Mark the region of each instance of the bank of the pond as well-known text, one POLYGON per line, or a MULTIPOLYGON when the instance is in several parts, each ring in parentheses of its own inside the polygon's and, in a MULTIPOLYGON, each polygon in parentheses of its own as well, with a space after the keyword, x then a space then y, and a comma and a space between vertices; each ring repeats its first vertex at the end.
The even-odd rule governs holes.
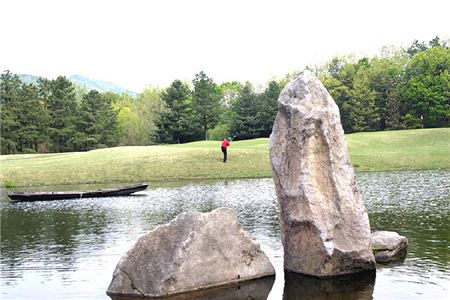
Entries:
MULTIPOLYGON (((17 186, 98 183, 125 182, 143 182, 182 179, 248 178, 271 177, 271 170, 269 162, 268 138, 233 142, 229 150, 229 163, 222 163, 222 155, 219 141, 205 141, 176 145, 120 147, 102 149, 86 152, 65 153, 38 155, 9 155, 0 157, 1 172, 0 176, 1 184, 12 183, 17 186)), ((365 171, 414 170, 435 169, 450 169, 450 128, 392 131, 348 134, 347 138, 351 159, 356 170, 365 171)))

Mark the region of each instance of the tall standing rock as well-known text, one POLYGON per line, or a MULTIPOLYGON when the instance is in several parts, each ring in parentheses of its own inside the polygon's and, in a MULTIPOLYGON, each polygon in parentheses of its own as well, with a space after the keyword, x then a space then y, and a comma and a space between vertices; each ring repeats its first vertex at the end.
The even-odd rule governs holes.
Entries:
POLYGON ((319 80, 310 71, 305 71, 296 78, 287 84, 279 96, 278 103, 279 108, 270 140, 270 157, 280 209, 280 220, 282 240, 284 248, 284 268, 290 271, 320 277, 327 277, 354 273, 375 268, 375 261, 370 245, 371 235, 368 216, 360 194, 356 185, 354 171, 349 158, 347 147, 337 105, 319 80))

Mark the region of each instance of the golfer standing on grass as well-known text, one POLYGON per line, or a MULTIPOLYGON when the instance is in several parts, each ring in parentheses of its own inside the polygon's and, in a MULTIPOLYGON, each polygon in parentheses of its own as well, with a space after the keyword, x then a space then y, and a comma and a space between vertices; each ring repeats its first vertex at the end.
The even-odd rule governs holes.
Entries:
POLYGON ((223 153, 223 162, 226 163, 227 159, 227 147, 231 146, 230 145, 230 142, 226 139, 228 138, 223 138, 221 146, 221 149, 223 153))

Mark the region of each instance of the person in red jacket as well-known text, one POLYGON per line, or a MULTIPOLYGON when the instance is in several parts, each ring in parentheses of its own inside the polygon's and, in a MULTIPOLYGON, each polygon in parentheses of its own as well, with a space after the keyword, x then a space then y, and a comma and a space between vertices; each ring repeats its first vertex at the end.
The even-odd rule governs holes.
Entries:
POLYGON ((227 159, 227 147, 231 146, 230 145, 230 142, 226 139, 228 138, 223 138, 221 146, 221 149, 224 157, 223 158, 223 162, 226 163, 227 159))

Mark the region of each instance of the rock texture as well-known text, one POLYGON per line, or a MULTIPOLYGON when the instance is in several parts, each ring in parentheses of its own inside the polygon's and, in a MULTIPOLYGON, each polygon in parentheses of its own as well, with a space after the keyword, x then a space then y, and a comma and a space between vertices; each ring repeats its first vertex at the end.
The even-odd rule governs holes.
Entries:
POLYGON ((170 223, 159 227, 139 238, 135 245, 121 259, 114 272, 112 281, 107 291, 108 295, 157 297, 166 296, 233 284, 273 275, 275 271, 267 257, 260 249, 259 244, 253 241, 240 227, 238 219, 231 209, 220 208, 208 213, 193 212, 181 214, 170 223))
POLYGON ((371 234, 371 241, 372 249, 374 253, 376 261, 382 263, 387 263, 395 261, 401 261, 405 259, 407 252, 408 241, 406 237, 400 235, 396 232, 390 231, 376 231, 371 234))
POLYGON ((290 271, 320 277, 327 277, 352 273, 375 268, 375 260, 370 247, 370 227, 367 213, 355 181, 354 171, 350 161, 337 105, 319 80, 310 71, 305 71, 285 86, 278 99, 278 111, 270 141, 270 157, 280 209, 280 220, 282 240, 284 248, 284 268, 290 271))

